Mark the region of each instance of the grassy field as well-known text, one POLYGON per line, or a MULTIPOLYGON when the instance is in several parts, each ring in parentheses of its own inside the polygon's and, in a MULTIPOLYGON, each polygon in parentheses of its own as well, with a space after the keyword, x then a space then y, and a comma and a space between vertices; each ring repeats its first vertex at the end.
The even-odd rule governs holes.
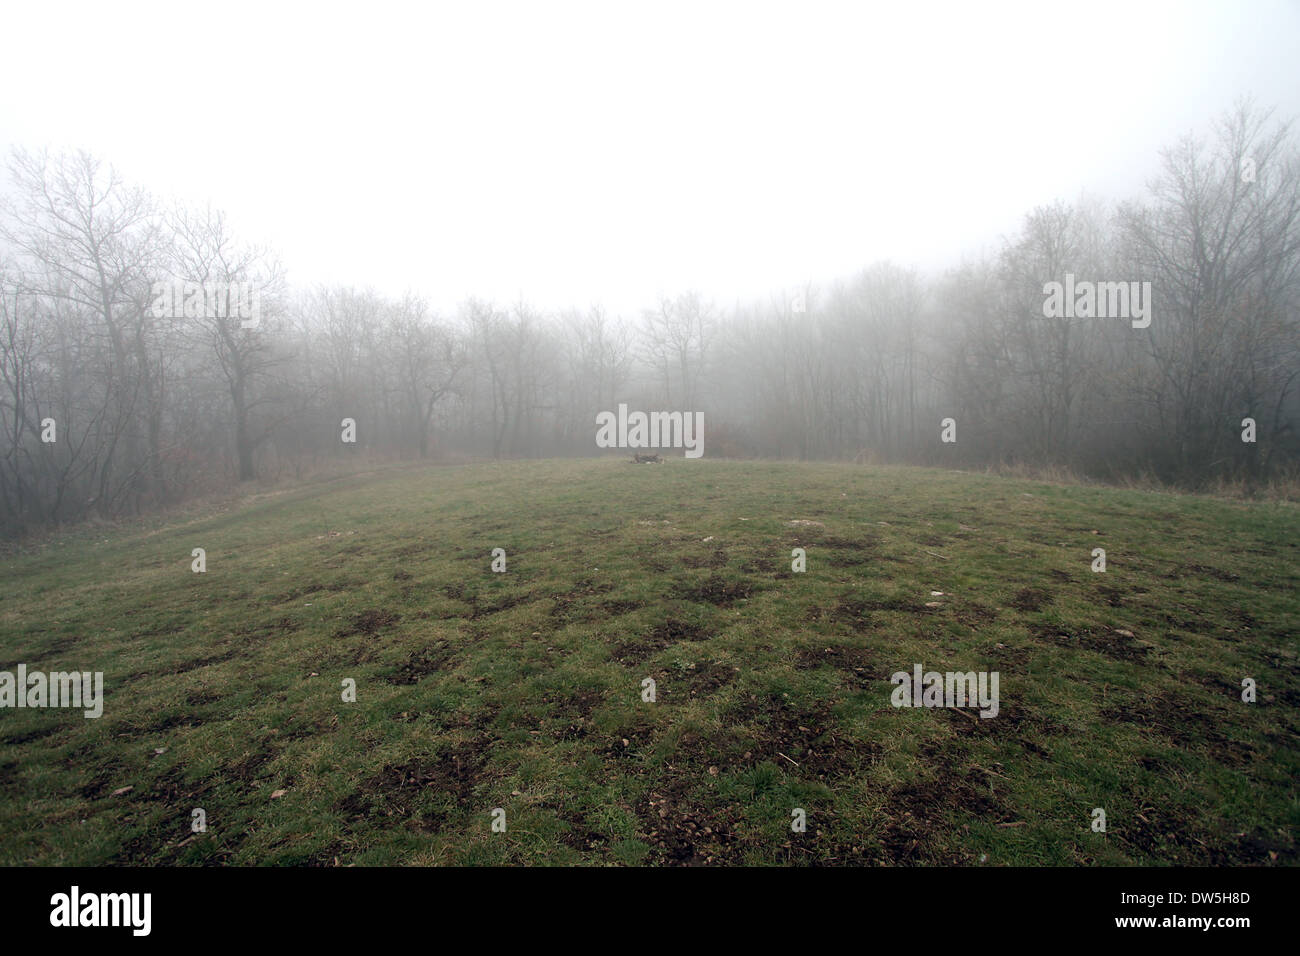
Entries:
POLYGON ((0 863, 7 864, 1129 864, 1296 864, 1300 815, 1300 601, 1297 580, 1300 509, 916 469, 678 460, 652 466, 605 459, 401 469, 256 497, 218 514, 65 534, 36 550, 0 560, 0 669, 104 671, 105 707, 99 720, 68 710, 0 710, 0 863), (891 707, 891 673, 924 669, 999 672, 1000 713, 891 707), (791 573, 793 548, 807 549, 807 572, 791 573), (191 549, 206 549, 206 573, 191 571, 191 549), (1258 682, 1257 702, 1241 701, 1244 677, 1258 682), (791 832, 793 809, 806 810, 807 832, 791 832), (505 549, 507 571, 491 571, 492 549, 505 549), (1095 547, 1106 548, 1107 571, 1091 571, 1095 547), (191 832, 193 809, 206 812, 207 832, 191 832), (506 832, 492 832, 492 809, 505 809, 506 832), (1106 833, 1092 831, 1094 807, 1106 811, 1106 833), (657 700, 642 701, 644 678, 656 681, 657 700), (343 701, 343 680, 356 681, 356 702, 343 701))

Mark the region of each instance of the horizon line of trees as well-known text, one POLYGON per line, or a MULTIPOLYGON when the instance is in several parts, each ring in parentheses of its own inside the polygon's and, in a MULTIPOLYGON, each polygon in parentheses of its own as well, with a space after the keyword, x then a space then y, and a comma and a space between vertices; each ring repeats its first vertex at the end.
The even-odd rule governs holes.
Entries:
POLYGON ((521 302, 506 307, 471 297, 449 316, 435 314, 423 299, 342 286, 292 290, 272 252, 237 240, 221 212, 162 206, 89 154, 12 154, 12 189, 0 204, 0 533, 8 536, 68 522, 140 513, 226 484, 303 471, 344 456, 435 458, 451 455, 518 457, 592 454, 598 413, 618 408, 704 412, 705 455, 944 464, 1058 466, 1107 481, 1145 474, 1192 489, 1225 477, 1257 483, 1294 470, 1300 450, 1300 150, 1289 127, 1247 103, 1220 119, 1209 142, 1189 137, 1165 151, 1144 200, 1110 205, 1091 199, 1036 208, 999 250, 934 278, 882 261, 843 281, 724 310, 692 291, 664 299, 629 321, 596 307, 548 313, 521 302), (1044 286, 1069 276, 1100 282, 1150 281, 1154 303, 1148 328, 1111 315, 1046 316, 1044 286), (256 289, 257 319, 228 301, 158 307, 159 282, 180 289, 256 289), (956 442, 940 439, 944 419, 953 419, 956 442), (344 441, 344 419, 354 421, 355 442, 344 441))

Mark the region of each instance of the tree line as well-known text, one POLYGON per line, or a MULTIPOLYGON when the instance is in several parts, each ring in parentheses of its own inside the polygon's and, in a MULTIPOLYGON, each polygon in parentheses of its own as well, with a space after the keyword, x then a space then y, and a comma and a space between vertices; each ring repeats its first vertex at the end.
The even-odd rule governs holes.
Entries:
POLYGON ((163 205, 91 154, 14 153, 0 217, 0 526, 5 536, 79 520, 136 514, 241 481, 296 475, 348 458, 520 457, 593 454, 596 414, 619 406, 704 412, 705 455, 991 466, 1057 467, 1108 481, 1144 476, 1194 489, 1228 477, 1254 485, 1294 473, 1300 357, 1300 152, 1290 128, 1246 103, 1223 117, 1206 140, 1189 137, 1164 151, 1141 200, 1060 202, 1032 210, 998 249, 933 278, 884 261, 827 288, 806 287, 724 309, 693 291, 663 299, 637 316, 612 316, 599 306, 555 312, 470 298, 450 315, 437 314, 417 295, 393 297, 350 286, 292 289, 273 251, 239 240, 220 211, 163 205), (1118 283, 1150 283, 1151 309, 1147 326, 1088 303, 1051 315, 1046 288, 1067 279, 1108 285, 1113 306, 1118 283))

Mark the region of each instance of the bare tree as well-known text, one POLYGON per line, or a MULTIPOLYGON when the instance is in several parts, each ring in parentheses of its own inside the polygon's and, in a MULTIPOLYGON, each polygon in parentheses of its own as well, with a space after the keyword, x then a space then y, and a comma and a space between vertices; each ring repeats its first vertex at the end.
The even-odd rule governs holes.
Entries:
POLYGON ((283 290, 281 268, 265 251, 238 245, 229 233, 224 215, 209 208, 200 213, 181 208, 172 213, 171 278, 216 293, 204 296, 204 309, 183 316, 188 331, 217 362, 231 401, 238 480, 249 481, 256 477, 254 457, 258 446, 269 438, 275 427, 275 420, 253 423, 259 408, 271 405, 270 396, 257 396, 260 380, 278 361, 269 343, 283 290), (256 302, 258 314, 248 319, 235 306, 234 295, 246 296, 256 302))

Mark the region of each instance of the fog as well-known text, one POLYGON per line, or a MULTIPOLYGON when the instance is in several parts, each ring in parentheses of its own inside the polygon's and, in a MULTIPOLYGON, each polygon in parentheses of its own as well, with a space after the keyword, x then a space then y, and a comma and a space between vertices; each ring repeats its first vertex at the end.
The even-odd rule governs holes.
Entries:
POLYGON ((1072 6, 695 5, 485 4, 471 10, 224 5, 221 10, 47 5, 9 12, 10 49, 1 65, 0 141, 10 161, 0 212, 2 498, 5 531, 139 512, 216 488, 363 461, 598 454, 596 416, 629 408, 704 416, 704 455, 1037 468, 1110 481, 1144 479, 1199 489, 1230 480, 1255 488, 1287 476, 1296 458, 1298 168, 1295 4, 1126 4, 1072 6), (1115 297, 1150 282, 1149 315, 1046 310, 1048 284, 1079 280, 1115 297), (185 307, 186 283, 209 283, 257 301, 185 307))
POLYGON ((222 4, 221 13, 170 4, 30 4, 6 11, 9 50, 1 63, 0 146, 87 148, 157 194, 225 209, 242 236, 275 244, 296 284, 367 284, 390 296, 415 291, 446 312, 471 295, 556 309, 599 303, 631 315, 663 296, 693 288, 727 305, 807 281, 831 281, 884 257, 926 270, 944 269, 993 244, 1035 206, 1087 192, 1119 200, 1136 197, 1153 171, 1157 151, 1252 94, 1285 117, 1300 114, 1300 83, 1295 83, 1300 10, 1294 3, 1100 3, 1086 4, 658 4, 614 10, 606 4, 367 5, 364 11, 329 5, 222 4))

